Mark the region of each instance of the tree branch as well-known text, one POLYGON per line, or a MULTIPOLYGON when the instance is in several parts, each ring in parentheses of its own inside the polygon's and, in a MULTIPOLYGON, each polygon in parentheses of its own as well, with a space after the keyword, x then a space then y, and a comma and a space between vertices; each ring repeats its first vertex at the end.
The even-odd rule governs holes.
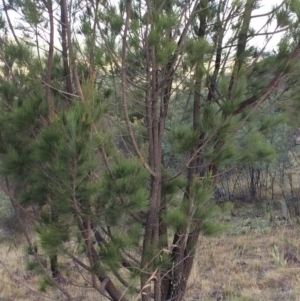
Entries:
MULTIPOLYGON (((285 76, 285 72, 281 72, 275 76, 264 90, 260 96, 256 96, 254 95, 251 97, 241 102, 237 109, 234 111, 234 115, 236 115, 242 112, 245 108, 254 104, 258 101, 261 103, 265 101, 271 94, 279 84, 285 76)), ((299 54, 300 46, 300 41, 295 47, 285 65, 286 66, 288 66, 295 57, 299 54)))

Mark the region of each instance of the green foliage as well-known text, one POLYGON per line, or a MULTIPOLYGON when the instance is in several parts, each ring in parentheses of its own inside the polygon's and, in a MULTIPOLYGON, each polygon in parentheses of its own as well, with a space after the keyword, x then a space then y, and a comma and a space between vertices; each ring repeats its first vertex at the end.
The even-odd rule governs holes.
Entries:
POLYGON ((201 220, 201 232, 205 235, 216 235, 226 229, 225 224, 220 221, 220 217, 233 207, 229 205, 222 210, 219 206, 218 207, 212 199, 213 189, 213 182, 209 175, 202 179, 194 179, 188 198, 168 209, 166 213, 163 217, 167 225, 176 231, 180 231, 186 228, 189 222, 196 224, 201 220))
POLYGON ((50 225, 48 226, 43 228, 39 227, 36 228, 36 231, 39 236, 40 245, 46 252, 49 256, 53 256, 57 254, 61 248, 63 243, 68 241, 70 237, 69 236, 69 232, 67 228, 63 228, 63 226, 59 224, 59 227, 55 225, 50 225))
POLYGON ((275 115, 267 115, 262 121, 260 125, 259 132, 263 133, 264 134, 270 134, 274 128, 275 128, 282 124, 287 122, 287 118, 285 115, 281 114, 277 114, 275 115))
MULTIPOLYGON (((183 176, 179 176, 175 178, 170 180, 165 180, 163 183, 162 190, 162 194, 165 195, 172 195, 179 191, 177 190, 183 189, 186 185, 186 180, 183 176)), ((165 176, 166 178, 168 177, 166 176, 165 176)))
POLYGON ((290 25, 290 21, 289 18, 290 16, 288 11, 284 9, 281 9, 276 12, 276 16, 277 26, 280 28, 290 25))
POLYGON ((54 287, 53 280, 49 277, 51 276, 48 276, 44 275, 41 279, 39 283, 39 290, 42 292, 46 292, 48 288, 50 288, 54 287))
POLYGON ((298 1, 297 0, 294 0, 290 1, 290 8, 296 15, 299 21, 300 19, 300 6, 298 1))
POLYGON ((191 130, 188 126, 181 125, 183 126, 178 126, 173 128, 171 133, 169 135, 169 142, 177 153, 183 153, 189 150, 193 147, 197 145, 198 139, 199 134, 195 131, 191 130))
POLYGON ((209 53, 210 49, 211 51, 210 44, 204 39, 197 39, 199 40, 192 39, 188 39, 185 45, 185 50, 187 54, 189 62, 190 65, 193 66, 197 63, 204 53, 209 53))
POLYGON ((164 219, 167 225, 172 228, 176 231, 179 231, 185 228, 187 223, 187 218, 186 214, 182 211, 182 208, 178 207, 171 209, 168 210, 166 216, 165 214, 164 219))
POLYGON ((202 110, 202 114, 199 121, 200 123, 200 128, 201 132, 207 133, 211 136, 215 131, 216 127, 217 129, 221 122, 221 117, 218 108, 215 104, 212 105, 208 103, 206 103, 203 108, 202 110))
POLYGON ((210 200, 212 196, 213 192, 213 182, 211 178, 207 175, 205 178, 199 179, 195 178, 191 186, 190 193, 191 198, 193 198, 195 202, 199 201, 202 203, 204 203, 210 200))
POLYGON ((224 224, 216 222, 215 220, 209 221, 211 220, 205 220, 202 225, 202 229, 201 230, 204 235, 209 236, 214 236, 218 235, 223 232, 226 231, 224 224))
POLYGON ((274 158, 275 154, 275 152, 271 144, 265 141, 264 137, 259 133, 251 133, 246 136, 245 147, 243 150, 242 160, 245 161, 267 161, 271 162, 274 158))
POLYGON ((24 10, 24 16, 27 22, 31 24, 38 25, 42 20, 42 13, 38 8, 38 6, 36 2, 29 0, 23 0, 24 2, 23 4, 25 9, 24 10))
POLYGON ((40 268, 37 262, 35 261, 27 261, 26 265, 26 269, 29 271, 35 271, 40 270, 40 268))
POLYGON ((0 193, 0 220, 2 221, 8 214, 11 210, 11 205, 9 201, 9 199, 1 190, 0 193))
POLYGON ((124 247, 124 245, 119 243, 115 240, 114 242, 110 243, 106 246, 100 247, 99 254, 100 258, 104 263, 105 261, 105 265, 112 267, 112 266, 119 267, 118 265, 120 261, 121 257, 120 251, 123 249, 119 247, 124 247))
POLYGON ((289 69, 286 69, 290 66, 286 66, 286 59, 289 55, 291 52, 291 46, 289 43, 288 38, 283 38, 278 45, 277 65, 278 70, 283 72, 287 72, 288 74, 289 69))
POLYGON ((139 211, 145 209, 149 200, 149 193, 146 187, 146 184, 148 180, 148 176, 146 172, 142 167, 138 161, 131 159, 127 159, 123 158, 122 161, 118 160, 111 169, 105 173, 102 181, 100 197, 98 203, 111 209, 106 217, 107 219, 110 213, 113 221, 115 215, 114 210, 118 211, 119 215, 123 213, 125 214, 127 210, 139 211), (117 197, 122 197, 123 201, 119 202, 117 197), (107 200, 111 200, 108 203, 107 200))
POLYGON ((167 14, 154 14, 154 22, 151 30, 149 34, 148 39, 149 46, 155 46, 156 50, 156 54, 155 57, 156 61, 159 65, 163 65, 168 63, 170 57, 175 51, 177 47, 177 43, 172 39, 170 39, 168 34, 173 28, 177 26, 178 22, 178 17, 176 13, 171 13, 167 14))
POLYGON ((115 14, 113 18, 111 18, 110 22, 111 28, 114 33, 115 35, 116 33, 116 35, 120 33, 123 23, 123 20, 121 16, 116 15, 115 14))

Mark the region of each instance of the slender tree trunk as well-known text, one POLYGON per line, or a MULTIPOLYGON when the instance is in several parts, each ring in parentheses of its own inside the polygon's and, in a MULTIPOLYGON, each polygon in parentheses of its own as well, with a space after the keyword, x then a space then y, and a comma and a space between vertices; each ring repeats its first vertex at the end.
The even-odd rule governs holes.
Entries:
MULTIPOLYGON (((164 291, 168 291, 167 300, 181 301, 185 295, 188 280, 194 260, 196 246, 200 233, 202 222, 200 221, 195 224, 191 220, 189 224, 184 230, 175 233, 173 240, 172 261, 173 269, 168 275, 170 279, 165 288, 164 291)), ((204 67, 203 59, 205 58, 203 54, 196 65, 196 73, 194 93, 193 118, 193 129, 198 131, 199 127, 200 117, 201 95, 202 82, 204 67)), ((188 168, 188 175, 186 191, 184 195, 183 202, 187 204, 188 209, 190 207, 191 201, 189 197, 190 185, 192 185, 194 177, 198 177, 200 171, 199 150, 201 149, 201 145, 197 145, 191 152, 190 158, 191 158, 188 168)), ((199 12, 200 25, 198 33, 198 39, 204 39, 205 37, 207 24, 208 1, 202 1, 200 4, 200 14, 199 12)), ((201 142, 203 137, 199 136, 201 142)))
POLYGON ((67 95, 66 93, 66 98, 69 103, 72 99, 73 95, 73 90, 71 77, 71 73, 69 65, 69 54, 68 56, 69 48, 68 50, 67 26, 68 14, 66 9, 67 5, 66 4, 66 0, 61 0, 60 2, 61 14, 61 29, 62 49, 63 66, 64 72, 64 77, 66 85, 66 89, 67 95))
MULTIPOLYGON (((87 256, 89 260, 90 265, 89 269, 93 270, 92 277, 92 282, 94 287, 99 293, 103 293, 107 292, 110 297, 112 301, 128 301, 124 294, 117 288, 112 280, 107 276, 105 271, 102 267, 98 254, 94 246, 91 242, 92 238, 91 236, 93 232, 91 228, 91 225, 89 221, 82 221, 82 217, 79 214, 79 209, 76 215, 78 224, 78 228, 81 233, 83 239, 87 248, 87 256)), ((77 203, 77 199, 73 202, 77 203)))
POLYGON ((61 274, 60 273, 58 266, 58 256, 56 255, 50 257, 50 266, 52 277, 55 279, 59 279, 61 274))
POLYGON ((231 14, 230 13, 227 19, 228 20, 221 20, 221 14, 222 8, 224 4, 223 4, 221 0, 218 7, 217 16, 217 23, 219 27, 215 37, 216 39, 216 54, 214 68, 213 74, 211 78, 208 77, 209 82, 207 82, 207 86, 209 87, 209 90, 207 98, 208 101, 213 101, 216 96, 216 92, 217 80, 219 73, 221 65, 222 54, 223 44, 224 35, 226 28, 231 16, 231 14))
MULTIPOLYGON (((72 71, 73 79, 77 92, 78 96, 80 97, 83 102, 84 98, 77 70, 77 67, 75 55, 73 47, 73 44, 71 32, 71 24, 70 26, 71 21, 68 16, 68 13, 67 0, 61 0, 61 7, 62 11, 64 14, 64 24, 67 43, 67 47, 69 56, 68 55, 69 60, 70 68, 72 71)), ((72 12, 70 12, 69 15, 72 15, 72 12)))
POLYGON ((48 116, 49 120, 51 120, 54 114, 55 109, 54 104, 51 93, 51 81, 53 64, 54 48, 54 20, 52 2, 50 1, 44 1, 44 5, 46 6, 48 13, 49 17, 50 31, 49 50, 48 53, 47 66, 45 84, 45 93, 48 109, 48 116))
POLYGON ((6 3, 5 0, 2 0, 3 9, 5 13, 6 17, 9 27, 10 30, 13 35, 14 39, 18 46, 20 44, 19 41, 18 37, 16 36, 14 28, 11 22, 10 16, 9 16, 8 12, 8 8, 6 3))
POLYGON ((243 17, 242 25, 239 33, 237 49, 235 62, 230 82, 229 91, 229 98, 231 98, 235 83, 245 58, 245 53, 247 41, 247 38, 250 25, 251 18, 251 14, 254 7, 255 0, 247 0, 245 6, 243 17))
MULTIPOLYGON (((61 274, 59 270, 58 262, 58 258, 57 254, 56 254, 49 257, 50 262, 50 266, 51 274, 54 280, 55 279, 59 279, 61 278, 61 274)), ((51 217, 52 221, 50 222, 54 222, 54 223, 58 221, 58 217, 56 213, 55 214, 55 209, 51 208, 51 217)), ((48 202, 51 203, 51 202, 52 201, 48 202)))
MULTIPOLYGON (((150 293, 149 280, 151 276, 153 277, 158 275, 152 275, 155 263, 159 255, 157 252, 159 252, 158 244, 159 240, 159 231, 161 196, 161 170, 160 172, 162 158, 161 155, 161 140, 159 128, 158 107, 157 75, 157 70, 153 67, 151 78, 151 85, 152 93, 150 102, 151 108, 150 114, 151 126, 148 126, 148 134, 151 138, 149 140, 149 163, 150 167, 154 172, 156 176, 151 176, 151 185, 150 189, 151 193, 150 202, 150 208, 148 212, 147 217, 144 240, 143 243, 143 250, 141 266, 144 275, 141 278, 141 283, 144 294, 142 296, 143 301, 147 301, 150 300, 150 293)), ((154 48, 152 51, 152 62, 155 67, 155 59, 154 48)), ((160 294, 157 289, 155 294, 160 294)), ((156 296, 155 300, 160 297, 156 296)), ((156 283, 160 283, 158 279, 156 283)))

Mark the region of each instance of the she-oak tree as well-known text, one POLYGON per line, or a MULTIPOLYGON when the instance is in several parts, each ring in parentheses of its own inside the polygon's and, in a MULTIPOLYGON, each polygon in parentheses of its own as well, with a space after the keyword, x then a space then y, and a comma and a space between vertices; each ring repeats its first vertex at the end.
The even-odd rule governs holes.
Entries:
POLYGON ((274 150, 264 141, 259 129, 252 127, 258 117, 263 119, 263 110, 259 110, 267 100, 269 105, 285 98, 298 83, 300 5, 298 1, 284 0, 262 16, 255 14, 262 1, 250 0, 137 1, 131 0, 115 2, 95 0, 75 1, 29 0, 3 1, 1 24, 3 32, 0 51, 2 66, 0 93, 0 156, 1 188, 9 197, 16 212, 31 212, 30 217, 35 225, 35 233, 24 228, 24 235, 34 260, 28 266, 41 274, 41 290, 53 285, 62 292, 67 300, 73 300, 72 290, 61 284, 61 278, 68 278, 71 285, 90 285, 101 294, 112 300, 182 300, 186 291, 200 234, 214 234, 223 227, 220 218, 221 211, 212 200, 214 183, 219 171, 249 160, 271 160, 274 150), (284 37, 273 54, 265 54, 267 44, 277 32, 284 32, 284 37), (267 20, 259 32, 252 28, 253 20, 263 17, 267 20), (72 261, 78 268, 78 277, 68 274, 66 267, 72 261), (265 35, 265 45, 250 46, 257 35, 265 35), (10 18, 12 10, 22 18, 21 24, 15 24, 10 18), (49 271, 41 262, 42 257, 49 258, 50 266, 49 271))

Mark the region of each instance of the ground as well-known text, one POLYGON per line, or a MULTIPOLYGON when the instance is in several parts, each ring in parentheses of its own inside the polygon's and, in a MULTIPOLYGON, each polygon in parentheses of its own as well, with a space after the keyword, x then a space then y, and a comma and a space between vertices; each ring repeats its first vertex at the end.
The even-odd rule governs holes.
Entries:
POLYGON ((231 218, 232 226, 229 232, 217 238, 201 238, 198 246, 196 263, 190 281, 190 289, 187 295, 192 301, 203 300, 277 301, 300 300, 300 262, 285 262, 284 255, 290 251, 300 259, 300 227, 296 224, 291 224, 279 219, 281 211, 273 212, 278 215, 274 221, 270 223, 268 211, 256 210, 257 206, 250 204, 242 204, 243 208, 237 211, 235 217, 231 218))
MULTIPOLYGON (((300 228, 296 223, 290 224, 280 218, 280 211, 275 212, 276 218, 270 222, 270 213, 261 205, 244 203, 238 205, 232 214, 226 217, 232 226, 227 232, 218 237, 201 237, 198 245, 196 263, 192 272, 186 297, 186 301, 200 301, 219 300, 242 301, 283 301, 300 300, 300 264, 293 262, 286 262, 283 255, 287 252, 293 252, 300 260, 300 228)), ((50 300, 49 297, 56 301, 61 300, 61 294, 54 291, 45 293, 38 292, 37 278, 30 272, 26 271, 24 254, 22 247, 9 246, 2 244, 0 250, 0 277, 1 281, 0 290, 0 301, 39 301, 50 300)), ((73 300, 102 300, 98 293, 94 293, 90 288, 65 285, 76 298, 73 300)))

